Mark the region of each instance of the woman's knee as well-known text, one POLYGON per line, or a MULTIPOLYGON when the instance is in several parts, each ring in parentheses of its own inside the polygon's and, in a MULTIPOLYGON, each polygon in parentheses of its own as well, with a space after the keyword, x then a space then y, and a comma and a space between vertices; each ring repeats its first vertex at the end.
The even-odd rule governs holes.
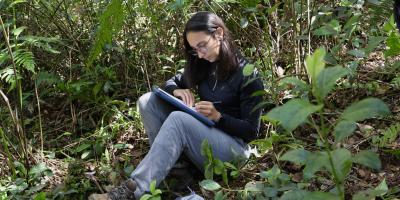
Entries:
MULTIPOLYGON (((182 111, 173 111, 173 113, 172 111, 168 117, 169 118, 174 121, 180 122, 184 122, 190 120, 190 118, 194 118, 192 116, 182 111)), ((183 123, 181 124, 185 124, 187 123, 183 123)))

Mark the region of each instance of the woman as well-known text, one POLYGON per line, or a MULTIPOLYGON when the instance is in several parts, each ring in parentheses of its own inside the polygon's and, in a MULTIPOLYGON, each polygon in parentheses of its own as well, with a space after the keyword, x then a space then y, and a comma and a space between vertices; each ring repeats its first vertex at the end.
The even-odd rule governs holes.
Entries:
POLYGON ((181 111, 176 111, 169 105, 150 92, 145 94, 138 99, 139 109, 145 130, 148 135, 151 147, 148 153, 131 175, 131 178, 122 183, 122 185, 103 195, 102 199, 139 199, 141 195, 148 191, 150 183, 155 179, 157 184, 164 179, 182 153, 186 155, 199 169, 203 171, 205 158, 201 154, 201 143, 206 139, 211 146, 214 156, 223 161, 230 161, 239 156, 249 158, 249 152, 247 143, 256 138, 259 132, 261 109, 253 109, 262 101, 262 97, 252 95, 255 91, 263 90, 263 85, 255 72, 246 78, 243 74, 243 69, 247 62, 236 49, 231 38, 228 30, 221 19, 215 14, 208 12, 198 12, 187 22, 183 36, 187 63, 183 74, 178 74, 166 82, 164 89, 171 94, 182 99, 187 106, 194 106, 197 111, 217 123, 214 127, 208 127, 190 115, 181 111), (190 89, 194 90, 199 94, 201 101, 196 103, 190 89))

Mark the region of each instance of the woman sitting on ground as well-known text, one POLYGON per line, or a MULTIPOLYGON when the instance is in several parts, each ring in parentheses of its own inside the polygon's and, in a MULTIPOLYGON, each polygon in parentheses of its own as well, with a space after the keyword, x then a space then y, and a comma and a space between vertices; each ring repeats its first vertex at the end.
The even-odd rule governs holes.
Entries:
POLYGON ((253 95, 255 91, 263 90, 263 85, 255 70, 251 76, 243 76, 243 68, 248 63, 241 55, 234 45, 229 32, 222 20, 216 15, 210 12, 198 12, 190 18, 186 25, 183 35, 184 45, 187 62, 183 74, 178 74, 166 82, 164 89, 171 94, 182 99, 187 106, 194 106, 197 111, 216 123, 215 127, 209 127, 185 112, 178 111, 151 92, 145 94, 139 98, 138 103, 145 130, 148 135, 151 147, 148 153, 132 173, 129 179, 106 194, 99 195, 94 199, 139 199, 144 193, 148 192, 150 183, 155 180, 158 185, 166 176, 181 155, 185 154, 198 169, 204 170, 205 157, 201 155, 201 143, 206 139, 210 145, 215 158, 225 161, 231 161, 238 156, 248 158, 250 153, 247 143, 257 138, 259 133, 261 109, 255 109, 256 105, 262 102, 262 97, 253 95), (197 92, 201 100, 196 103, 191 89, 197 92))

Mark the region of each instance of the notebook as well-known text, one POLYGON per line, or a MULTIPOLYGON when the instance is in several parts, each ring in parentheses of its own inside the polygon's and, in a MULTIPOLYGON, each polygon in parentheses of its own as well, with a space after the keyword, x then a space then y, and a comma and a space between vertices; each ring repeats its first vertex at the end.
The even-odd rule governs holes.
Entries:
POLYGON ((170 104, 174 106, 180 110, 187 113, 191 115, 200 121, 208 126, 214 126, 215 124, 215 122, 214 122, 200 113, 199 113, 192 107, 187 106, 183 101, 171 95, 167 92, 160 88, 156 86, 153 86, 152 90, 155 94, 157 96, 164 100, 170 104))

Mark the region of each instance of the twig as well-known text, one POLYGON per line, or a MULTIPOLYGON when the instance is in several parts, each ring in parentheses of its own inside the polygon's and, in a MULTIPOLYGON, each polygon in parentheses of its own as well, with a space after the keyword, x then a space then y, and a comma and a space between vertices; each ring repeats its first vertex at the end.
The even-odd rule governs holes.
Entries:
POLYGON ((41 147, 40 152, 41 158, 42 156, 42 162, 44 158, 43 153, 44 148, 43 150, 44 143, 43 138, 43 133, 42 124, 41 115, 40 102, 38 92, 36 80, 35 82, 34 80, 35 92, 37 103, 39 119, 40 138, 41 147))

